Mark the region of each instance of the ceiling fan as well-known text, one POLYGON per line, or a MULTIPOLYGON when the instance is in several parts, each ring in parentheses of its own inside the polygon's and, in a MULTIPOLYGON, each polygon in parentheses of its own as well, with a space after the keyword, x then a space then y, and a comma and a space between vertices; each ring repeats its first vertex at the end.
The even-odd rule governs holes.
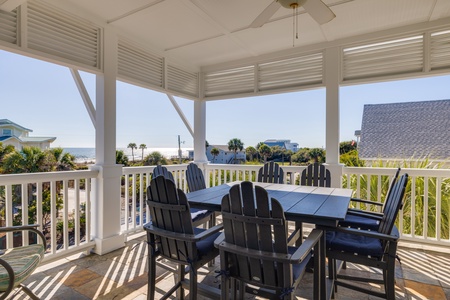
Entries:
POLYGON ((278 10, 281 6, 289 9, 293 9, 295 15, 297 9, 301 6, 315 21, 321 25, 326 23, 330 21, 336 17, 332 10, 320 0, 275 0, 265 8, 259 16, 251 23, 250 28, 257 28, 263 26, 278 10))

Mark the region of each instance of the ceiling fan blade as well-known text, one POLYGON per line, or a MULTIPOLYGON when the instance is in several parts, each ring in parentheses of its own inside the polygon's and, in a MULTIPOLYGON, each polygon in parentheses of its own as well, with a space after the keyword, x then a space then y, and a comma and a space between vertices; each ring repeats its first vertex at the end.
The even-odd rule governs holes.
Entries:
POLYGON ((263 26, 276 12, 281 6, 278 2, 274 1, 270 4, 270 5, 265 8, 262 12, 250 25, 251 28, 257 28, 263 26))
POLYGON ((320 0, 307 0, 302 6, 305 10, 315 21, 321 25, 326 23, 330 21, 334 18, 336 17, 336 16, 331 9, 320 0))

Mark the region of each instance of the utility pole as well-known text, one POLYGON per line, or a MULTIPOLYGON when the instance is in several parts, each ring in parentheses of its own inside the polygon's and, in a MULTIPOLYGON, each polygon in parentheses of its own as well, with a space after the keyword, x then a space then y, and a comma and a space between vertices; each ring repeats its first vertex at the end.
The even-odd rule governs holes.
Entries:
POLYGON ((184 143, 186 142, 180 140, 180 135, 178 135, 178 148, 179 164, 183 163, 182 162, 182 156, 181 143, 185 144, 184 143))

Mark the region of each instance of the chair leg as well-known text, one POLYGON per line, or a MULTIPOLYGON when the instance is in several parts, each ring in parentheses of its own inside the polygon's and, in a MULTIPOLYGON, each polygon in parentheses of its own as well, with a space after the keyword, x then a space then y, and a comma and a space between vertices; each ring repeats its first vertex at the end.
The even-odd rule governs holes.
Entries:
POLYGON ((41 299, 37 297, 29 288, 24 285, 21 284, 20 286, 22 289, 31 299, 35 300, 39 300, 41 299))
POLYGON ((155 257, 151 254, 151 249, 149 249, 148 262, 148 289, 147 293, 148 297, 149 300, 154 300, 155 298, 155 294, 156 266, 156 261, 155 257))
POLYGON ((191 267, 190 269, 189 276, 189 299, 192 300, 196 300, 198 292, 197 291, 197 277, 195 268, 191 267))
MULTIPOLYGON (((185 266, 181 264, 179 264, 176 279, 177 282, 180 283, 183 281, 184 281, 186 272, 185 271, 185 266)), ((180 288, 177 290, 176 295, 177 299, 181 299, 180 300, 184 299, 184 289, 182 285, 183 284, 180 284, 180 288)))

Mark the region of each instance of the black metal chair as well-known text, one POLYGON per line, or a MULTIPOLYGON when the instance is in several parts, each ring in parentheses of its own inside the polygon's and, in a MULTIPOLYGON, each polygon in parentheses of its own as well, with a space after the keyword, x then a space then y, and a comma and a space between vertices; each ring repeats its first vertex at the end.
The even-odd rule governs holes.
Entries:
POLYGON ((300 182, 301 185, 309 186, 326 187, 331 187, 331 175, 329 170, 322 164, 315 163, 307 166, 307 168, 302 171, 300 182))
POLYGON ((345 220, 339 222, 340 226, 356 228, 372 230, 378 230, 379 225, 384 213, 387 203, 391 199, 390 195, 393 189, 393 187, 398 178, 401 169, 398 168, 392 180, 383 203, 367 200, 356 198, 352 198, 351 201, 362 203, 368 205, 377 206, 381 208, 379 212, 370 211, 357 209, 349 209, 345 220))
POLYGON ((395 262, 399 233, 394 224, 399 211, 401 208, 408 180, 408 174, 404 174, 394 184, 385 208, 385 212, 379 226, 377 231, 364 230, 353 228, 339 227, 328 230, 326 237, 326 252, 328 257, 330 278, 334 279, 335 289, 337 291, 337 286, 341 286, 371 295, 387 299, 395 299, 395 262), (371 278, 371 276, 358 277, 356 276, 339 274, 339 267, 336 261, 344 261, 367 266, 373 268, 381 269, 382 278, 371 278), (354 282, 378 283, 384 285, 384 293, 372 290, 369 285, 367 288, 354 284, 354 282))
MULTIPOLYGON (((214 213, 206 210, 202 210, 194 208, 190 209, 192 219, 195 227, 210 222, 210 227, 214 226, 215 224, 215 218, 213 218, 214 213)), ((153 178, 155 178, 159 176, 163 176, 167 179, 169 179, 173 182, 175 182, 172 172, 168 171, 166 167, 159 165, 153 169, 153 178)))
POLYGON ((160 299, 166 299, 173 293, 178 290, 183 298, 185 288, 189 288, 190 299, 197 299, 197 293, 210 297, 218 296, 219 292, 197 283, 197 270, 218 255, 219 251, 214 246, 214 240, 219 236, 222 224, 209 229, 195 228, 192 222, 189 204, 184 192, 176 187, 174 182, 161 176, 152 179, 147 191, 147 203, 149 207, 152 221, 143 227, 146 231, 149 251, 148 260, 149 265, 148 278, 148 299, 155 300, 156 259, 161 257, 178 264, 177 283, 160 299), (189 266, 189 281, 185 277, 185 266, 189 266))
MULTIPOLYGON (((252 182, 243 182, 230 188, 229 194, 222 199, 222 211, 224 234, 214 242, 220 250, 220 255, 222 282, 221 280, 222 299, 228 299, 230 292, 230 283, 231 279, 238 281, 239 285, 234 285, 233 294, 238 288, 240 299, 244 298, 244 290, 255 295, 279 299, 294 299, 294 293, 305 271, 307 263, 312 257, 311 250, 320 251, 321 247, 319 242, 323 232, 320 230, 314 229, 304 242, 300 248, 288 247, 287 237, 286 222, 283 209, 277 200, 268 197, 268 192, 264 188, 256 186, 254 189, 252 182)), ((314 291, 316 300, 320 291, 316 285, 314 291)), ((319 282, 319 272, 315 272, 315 283, 319 282)), ((319 265, 318 255, 315 255, 316 265, 319 265)))
POLYGON ((44 235, 36 228, 40 225, 33 224, 35 225, 14 226, 8 227, 0 227, 0 234, 3 235, 10 232, 22 232, 29 231, 40 237, 40 243, 32 244, 0 250, 0 299, 6 299, 15 288, 20 288, 32 299, 39 299, 30 289, 22 284, 34 271, 38 267, 44 256, 46 249, 46 241, 44 235))
POLYGON ((277 164, 273 162, 269 162, 264 164, 264 166, 259 169, 257 181, 259 182, 274 183, 280 183, 280 184, 284 183, 284 172, 282 168, 277 164))

